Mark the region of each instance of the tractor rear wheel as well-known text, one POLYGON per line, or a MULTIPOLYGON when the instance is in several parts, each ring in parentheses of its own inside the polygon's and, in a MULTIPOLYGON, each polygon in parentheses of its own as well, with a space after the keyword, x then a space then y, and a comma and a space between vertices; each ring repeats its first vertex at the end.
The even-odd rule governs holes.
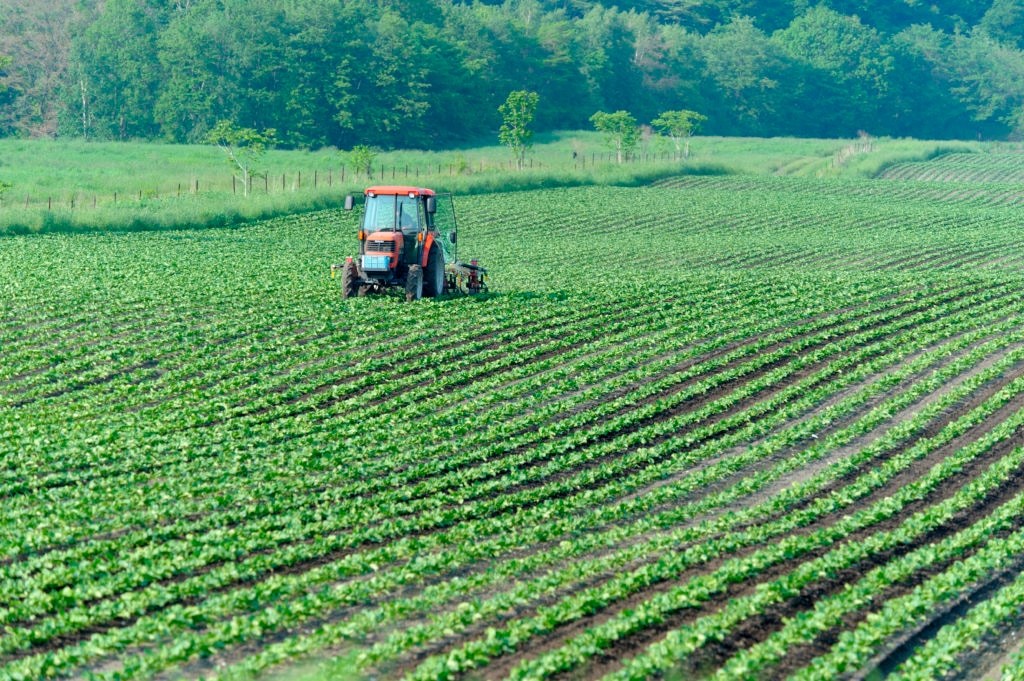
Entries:
POLYGON ((430 251, 424 279, 424 292, 427 297, 439 297, 444 293, 445 287, 445 276, 443 256, 435 245, 430 251))
POLYGON ((411 265, 409 269, 405 284, 406 296, 406 301, 409 302, 421 299, 423 291, 423 271, 421 266, 417 265, 411 265))
POLYGON ((354 261, 347 261, 344 267, 341 284, 342 294, 343 299, 347 299, 351 297, 355 297, 358 293, 359 289, 358 283, 358 270, 354 261))

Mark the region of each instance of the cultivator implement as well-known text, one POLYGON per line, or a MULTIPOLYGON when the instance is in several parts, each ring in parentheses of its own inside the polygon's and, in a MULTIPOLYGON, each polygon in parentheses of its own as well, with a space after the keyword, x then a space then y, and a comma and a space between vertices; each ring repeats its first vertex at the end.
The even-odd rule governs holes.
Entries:
POLYGON ((447 289, 452 292, 467 292, 471 294, 486 293, 488 289, 486 281, 487 277, 487 269, 478 265, 475 259, 469 264, 464 264, 456 261, 446 267, 447 289))

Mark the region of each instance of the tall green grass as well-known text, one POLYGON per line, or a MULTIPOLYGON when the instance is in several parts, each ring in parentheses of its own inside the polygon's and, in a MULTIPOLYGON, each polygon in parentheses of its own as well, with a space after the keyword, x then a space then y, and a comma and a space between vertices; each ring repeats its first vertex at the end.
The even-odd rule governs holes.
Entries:
MULTIPOLYGON (((691 140, 691 158, 682 160, 669 140, 650 136, 641 143, 636 160, 618 166, 598 133, 581 131, 539 135, 529 157, 531 167, 523 171, 510 170, 508 150, 495 144, 440 151, 396 151, 379 153, 370 177, 354 174, 346 154, 335 151, 270 150, 259 168, 267 177, 254 179, 252 195, 244 197, 240 183, 232 184, 232 170, 219 149, 209 146, 144 143, 97 143, 78 140, 0 140, 0 180, 14 186, 0 197, 0 234, 178 229, 229 226, 286 214, 341 206, 347 193, 358 193, 369 184, 412 184, 465 194, 590 185, 638 185, 676 175, 742 173, 818 176, 852 141, 701 137, 691 140)), ((854 158, 836 172, 862 176, 895 162, 933 156, 940 147, 934 142, 877 140, 875 152, 854 158)), ((979 146, 965 144, 956 148, 965 151, 979 146)))

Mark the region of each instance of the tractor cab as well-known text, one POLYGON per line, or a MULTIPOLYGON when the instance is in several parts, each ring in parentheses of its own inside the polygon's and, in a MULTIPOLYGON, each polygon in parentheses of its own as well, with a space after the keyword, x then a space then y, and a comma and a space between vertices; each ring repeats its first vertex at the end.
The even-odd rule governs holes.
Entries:
POLYGON ((421 227, 429 222, 425 210, 425 201, 421 200, 419 196, 390 194, 382 194, 374 192, 366 195, 362 229, 369 232, 388 231, 400 231, 406 234, 415 234, 421 227))
MULTIPOLYGON (((364 211, 358 235, 359 253, 357 258, 347 257, 345 265, 332 265, 332 277, 337 269, 342 269, 342 297, 362 296, 392 287, 404 287, 408 301, 424 296, 437 297, 462 283, 455 275, 463 267, 456 259, 457 227, 451 194, 439 194, 429 189, 401 186, 375 186, 364 190, 364 211)), ((355 203, 354 196, 347 196, 345 210, 353 210, 355 203)))

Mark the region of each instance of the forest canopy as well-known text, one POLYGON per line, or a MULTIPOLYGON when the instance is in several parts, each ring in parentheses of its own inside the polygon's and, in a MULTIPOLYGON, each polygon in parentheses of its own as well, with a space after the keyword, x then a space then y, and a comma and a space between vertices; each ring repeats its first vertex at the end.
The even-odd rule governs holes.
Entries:
POLYGON ((587 128, 595 111, 627 111, 645 125, 667 110, 690 110, 707 116, 701 132, 720 135, 853 137, 858 133, 935 138, 1018 138, 1024 134, 1024 0, 918 2, 914 0, 641 0, 606 3, 582 0, 519 0, 460 2, 449 0, 6 0, 0 8, 0 136, 66 136, 108 140, 202 141, 219 121, 228 120, 244 128, 276 130, 279 142, 291 147, 354 146, 429 148, 495 136, 502 122, 498 109, 512 91, 527 90, 540 95, 533 127, 537 130, 587 128))

